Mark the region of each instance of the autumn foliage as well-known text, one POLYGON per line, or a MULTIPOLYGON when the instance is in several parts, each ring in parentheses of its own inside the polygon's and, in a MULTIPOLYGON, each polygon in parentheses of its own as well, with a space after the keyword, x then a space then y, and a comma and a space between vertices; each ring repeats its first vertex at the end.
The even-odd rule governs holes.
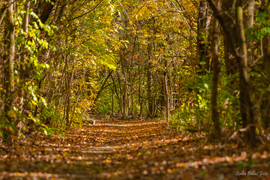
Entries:
MULTIPOLYGON (((189 177, 196 180, 198 173, 207 178, 214 173, 214 179, 234 179, 237 175, 228 173, 242 166, 246 168, 257 167, 256 171, 268 167, 264 162, 268 157, 270 134, 270 97, 269 88, 270 76, 269 25, 270 5, 269 0, 104 0, 2 0, 0 4, 0 148, 4 161, 0 161, 1 177, 39 177, 38 172, 42 172, 40 178, 61 178, 61 172, 72 171, 69 178, 85 178, 91 174, 93 178, 113 178, 117 177, 135 179, 139 177, 168 179, 189 177), (43 170, 36 170, 30 162, 33 158, 43 170), (59 172, 53 171, 57 163, 64 166, 59 172), (227 167, 220 173, 215 174, 220 165, 227 167), (79 166, 85 168, 80 177, 79 166), (27 165, 30 169, 28 174, 24 174, 27 165), (16 165, 11 160, 18 160, 16 165), (135 160, 133 164, 127 160, 135 160), (20 155, 19 150, 25 153, 20 155), (52 173, 46 176, 46 172, 52 173)), ((270 177, 265 174, 262 178, 270 177)))

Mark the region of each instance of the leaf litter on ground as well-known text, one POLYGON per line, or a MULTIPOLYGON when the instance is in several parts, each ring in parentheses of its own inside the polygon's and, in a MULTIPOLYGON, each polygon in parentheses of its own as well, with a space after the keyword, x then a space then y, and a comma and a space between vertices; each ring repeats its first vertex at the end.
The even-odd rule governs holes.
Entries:
POLYGON ((153 120, 145 121, 138 120, 122 121, 99 121, 94 125, 89 125, 85 124, 82 128, 75 128, 68 131, 65 136, 55 135, 47 136, 43 134, 23 138, 20 142, 7 150, 7 147, 1 144, 0 155, 0 179, 117 179, 207 179, 209 180, 214 179, 270 179, 270 154, 269 149, 270 145, 265 145, 254 150, 244 146, 238 146, 238 144, 230 144, 222 145, 215 143, 209 143, 205 144, 205 134, 201 133, 180 132, 171 128, 167 128, 166 122, 153 120))

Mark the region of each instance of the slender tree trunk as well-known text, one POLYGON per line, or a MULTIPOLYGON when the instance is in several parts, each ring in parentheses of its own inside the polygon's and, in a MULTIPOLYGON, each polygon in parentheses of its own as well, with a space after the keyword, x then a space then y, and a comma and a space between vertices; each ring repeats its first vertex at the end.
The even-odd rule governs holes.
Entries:
POLYGON ((252 104, 249 89, 249 73, 248 68, 247 51, 247 47, 245 35, 244 30, 243 14, 243 10, 241 5, 240 4, 237 8, 237 22, 238 32, 240 40, 239 39, 240 52, 240 56, 238 62, 239 62, 240 80, 240 108, 243 125, 243 127, 248 127, 246 126, 250 125, 252 126, 248 129, 247 138, 247 142, 254 146, 256 142, 255 123, 252 104))
POLYGON ((165 100, 166 104, 165 107, 166 105, 166 119, 169 124, 170 121, 169 112, 170 108, 169 110, 170 106, 169 105, 169 97, 167 83, 167 74, 168 73, 164 72, 164 88, 165 86, 164 90, 166 101, 165 100))
MULTIPOLYGON (((110 76, 112 77, 113 84, 113 88, 112 92, 114 92, 118 101, 119 108, 121 111, 121 99, 120 101, 121 97, 119 95, 118 97, 117 84, 115 83, 114 76, 110 76)), ((114 111, 117 111, 117 109, 118 108, 114 107, 114 111)))
POLYGON ((114 113, 114 82, 112 85, 112 101, 111 112, 112 117, 114 113))
MULTIPOLYGON (((270 96, 269 89, 270 91, 270 86, 268 86, 268 87, 263 94, 263 99, 261 105, 261 115, 262 123, 264 128, 267 129, 270 127, 270 96)), ((263 61, 263 70, 268 76, 269 78, 270 74, 270 38, 269 34, 268 34, 263 37, 263 56, 264 54, 263 61)), ((270 11, 268 7, 270 6, 270 1, 268 0, 263 0, 262 2, 263 6, 263 10, 267 15, 267 21, 269 21, 270 17, 270 11)))
MULTIPOLYGON (((27 70, 26 69, 26 60, 27 50, 24 44, 23 43, 21 50, 21 57, 19 67, 19 77, 20 81, 19 86, 19 100, 20 98, 19 106, 19 110, 21 114, 23 114, 24 108, 24 99, 25 93, 23 87, 24 89, 25 83, 25 74, 27 70)), ((25 36, 25 41, 27 40, 28 36, 29 15, 29 13, 31 2, 32 1, 28 0, 25 4, 25 12, 23 22, 23 31, 24 31, 26 35, 25 36)), ((19 127, 18 135, 20 136, 20 131, 21 127, 19 127)), ((19 126, 21 126, 20 124, 19 126)))
POLYGON ((196 64, 198 65, 199 69, 203 71, 202 74, 205 74, 205 70, 209 70, 209 56, 208 45, 205 39, 207 39, 208 34, 207 30, 209 25, 208 17, 207 16, 208 4, 206 0, 200 0, 199 8, 199 12, 197 26, 197 34, 198 38, 197 45, 197 52, 198 60, 196 64), (201 65, 202 62, 206 63, 204 64, 206 65, 201 65))
POLYGON ((152 84, 151 81, 151 54, 152 49, 151 42, 152 44, 150 37, 149 40, 150 41, 148 45, 148 60, 147 67, 148 65, 147 74, 147 91, 148 107, 148 117, 152 117, 153 113, 153 104, 152 97, 151 92, 152 94, 151 89, 152 84))
MULTIPOLYGON (((11 117, 11 116, 8 112, 12 111, 12 106, 14 87, 14 66, 15 46, 15 29, 13 15, 14 0, 9 0, 5 3, 9 5, 5 19, 5 23, 6 25, 5 30, 4 51, 5 49, 4 58, 4 63, 5 67, 4 71, 5 77, 4 88, 6 93, 5 96, 4 107, 5 115, 8 120, 9 125, 13 124, 13 119, 16 117, 11 117)), ((3 133, 3 142, 5 142, 9 144, 12 144, 11 136, 12 132, 5 130, 3 133)))
POLYGON ((120 74, 118 72, 118 76, 119 92, 119 96, 120 104, 119 102, 120 107, 121 117, 123 119, 125 119, 124 108, 125 110, 124 104, 125 106, 124 101, 125 87, 124 87, 125 85, 121 80, 120 74))
POLYGON ((141 71, 141 65, 140 62, 138 66, 139 78, 139 88, 138 92, 139 90, 138 95, 140 109, 139 116, 140 120, 142 117, 143 109, 143 105, 142 101, 143 103, 141 96, 141 76, 142 78, 141 71))
POLYGON ((104 89, 105 85, 106 85, 107 81, 112 74, 113 70, 109 70, 109 73, 102 84, 102 85, 99 91, 98 92, 96 97, 95 98, 94 102, 96 102, 98 99, 101 93, 104 89))
POLYGON ((73 67, 71 68, 74 70, 70 73, 69 74, 68 81, 67 96, 68 96, 67 99, 67 113, 66 120, 68 127, 70 127, 72 123, 72 115, 70 118, 71 111, 70 113, 71 109, 70 111, 71 107, 70 109, 71 104, 70 99, 71 94, 72 84, 74 77, 75 73, 74 69, 75 69, 74 65, 75 63, 75 59, 73 56, 73 67))
MULTIPOLYGON (((168 79, 169 85, 168 91, 169 95, 169 101, 170 107, 170 111, 173 111, 174 110, 173 101, 173 82, 171 81, 173 81, 170 75, 169 75, 167 79, 168 79)), ((169 68, 171 68, 170 66, 169 68)))
POLYGON ((70 127, 71 123, 70 116, 70 93, 72 92, 70 92, 72 80, 73 80, 74 70, 71 75, 70 73, 67 78, 68 78, 66 93, 67 93, 66 96, 67 96, 66 99, 66 118, 65 116, 66 123, 66 127, 70 127))
MULTIPOLYGON (((234 49, 230 41, 231 41, 230 38, 233 38, 234 40, 237 39, 237 35, 235 18, 231 18, 234 17, 236 17, 236 1, 238 0, 222 0, 223 5, 222 6, 222 11, 227 13, 222 13, 222 17, 224 20, 224 24, 229 31, 231 32, 230 35, 230 36, 223 30, 224 51, 224 56, 226 69, 226 73, 229 75, 232 75, 237 73, 237 64, 234 52, 234 49)), ((232 85, 235 81, 235 79, 231 81, 232 85)))
MULTIPOLYGON (((65 63, 63 75, 64 79, 65 94, 64 101, 65 99, 64 108, 64 113, 63 118, 65 121, 66 128, 67 128, 69 123, 68 124, 69 111, 68 113, 69 109, 68 110, 69 102, 69 71, 68 73, 69 67, 69 56, 68 52, 66 52, 65 57, 65 63)), ((66 45, 67 47, 67 42, 68 42, 66 38, 66 45)))
POLYGON ((152 117, 152 116, 153 111, 152 113, 153 106, 152 102, 151 87, 151 73, 149 69, 147 72, 147 92, 148 108, 148 117, 152 117))
MULTIPOLYGON (((213 27, 212 53, 213 69, 213 82, 211 94, 212 115, 212 120, 214 124, 215 129, 215 133, 218 139, 222 138, 221 137, 221 131, 219 121, 219 115, 217 105, 218 85, 220 68, 219 65, 219 55, 218 57, 219 52, 218 48, 219 44, 220 34, 219 36, 220 31, 220 27, 217 18, 214 18, 213 27)), ((221 4, 220 0, 216 0, 216 5, 218 9, 219 11, 220 9, 221 4)))
MULTIPOLYGON (((132 91, 130 96, 131 96, 131 107, 130 110, 131 112, 130 113, 131 113, 131 117, 134 118, 134 111, 133 110, 134 110, 134 95, 133 95, 133 92, 132 91)), ((132 84, 131 91, 133 90, 133 85, 132 84)), ((132 83, 133 84, 133 83, 132 83)))
MULTIPOLYGON (((66 100, 66 115, 65 119, 66 123, 66 127, 67 129, 70 125, 69 115, 70 113, 70 91, 69 93, 70 89, 71 88, 68 88, 67 91, 68 91, 66 97, 67 95, 66 100)), ((68 86, 69 87, 69 83, 68 86)))
POLYGON ((124 95, 123 100, 124 104, 123 108, 124 106, 124 117, 123 115, 124 118, 122 119, 127 119, 128 117, 128 108, 129 104, 128 97, 128 88, 126 82, 124 82, 124 95))
MULTIPOLYGON (((255 1, 253 0, 248 0, 247 9, 247 16, 245 18, 245 28, 249 28, 253 27, 254 15, 255 1)), ((253 41, 248 39, 249 38, 246 38, 247 46, 247 58, 248 64, 252 63, 253 59, 253 50, 252 52, 253 46, 253 41)))

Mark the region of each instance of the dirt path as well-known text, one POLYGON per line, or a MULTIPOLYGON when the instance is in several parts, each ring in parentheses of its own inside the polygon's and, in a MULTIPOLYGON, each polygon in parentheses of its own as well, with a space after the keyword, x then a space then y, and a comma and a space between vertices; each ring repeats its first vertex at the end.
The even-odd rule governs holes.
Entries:
POLYGON ((220 146, 212 144, 207 145, 203 145, 205 140, 202 134, 178 133, 166 127, 165 122, 133 120, 135 121, 128 121, 100 122, 93 125, 86 125, 80 129, 74 129, 69 132, 66 137, 54 135, 51 137, 39 135, 38 137, 26 138, 7 153, 1 150, 0 163, 0 179, 118 179, 209 179, 266 179, 270 177, 270 169, 269 165, 270 155, 268 150, 259 150, 256 152, 250 152, 242 150, 234 145, 220 146), (253 175, 245 175, 240 173, 252 173, 254 170, 253 175), (253 161, 248 161, 250 156, 253 161))

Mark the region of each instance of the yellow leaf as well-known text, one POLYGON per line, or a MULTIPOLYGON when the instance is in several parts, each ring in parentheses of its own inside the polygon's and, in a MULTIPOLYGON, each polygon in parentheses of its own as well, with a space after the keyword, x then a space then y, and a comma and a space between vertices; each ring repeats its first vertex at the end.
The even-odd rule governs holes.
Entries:
POLYGON ((14 140, 18 140, 18 136, 11 135, 11 138, 14 140))
POLYGON ((185 163, 177 163, 176 166, 179 167, 185 167, 186 166, 185 163))
POLYGON ((12 127, 10 127, 7 129, 11 132, 13 132, 13 131, 12 127))
POLYGON ((14 110, 10 110, 9 112, 8 110, 8 115, 13 118, 16 117, 16 114, 14 110))
POLYGON ((42 28, 43 28, 43 24, 40 20, 39 22, 39 26, 42 28))

